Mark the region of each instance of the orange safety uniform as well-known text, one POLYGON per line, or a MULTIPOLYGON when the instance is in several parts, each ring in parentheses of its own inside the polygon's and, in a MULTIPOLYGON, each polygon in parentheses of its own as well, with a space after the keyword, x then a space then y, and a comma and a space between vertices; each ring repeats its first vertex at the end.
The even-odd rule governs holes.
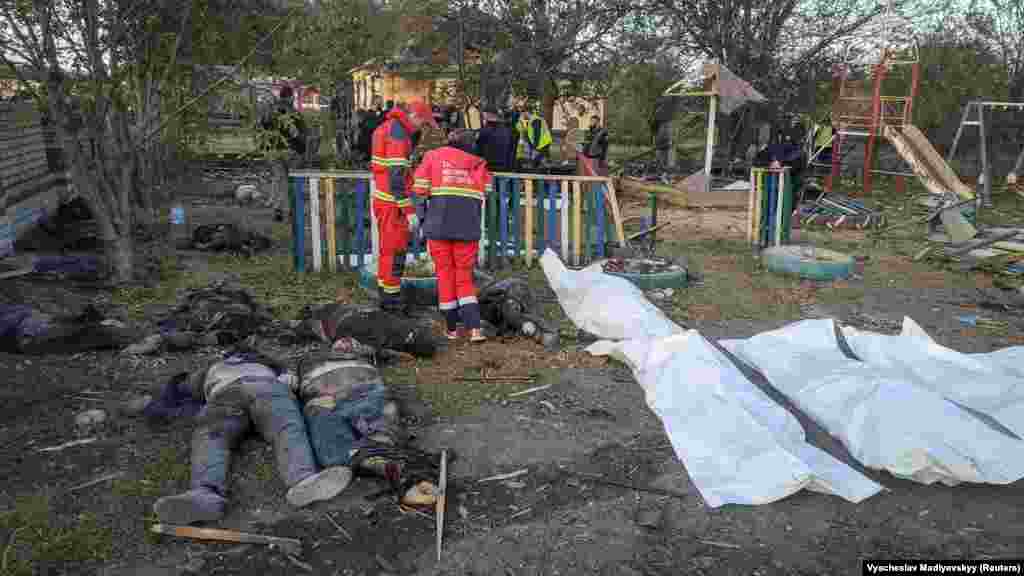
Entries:
POLYGON ((460 318, 467 329, 480 329, 480 315, 473 275, 481 232, 481 212, 484 199, 492 187, 492 177, 485 159, 451 146, 446 146, 427 153, 415 171, 413 193, 428 199, 422 228, 436 270, 440 310, 444 313, 449 333, 453 332, 460 318))
POLYGON ((386 308, 401 306, 401 278, 403 274, 410 237, 406 216, 416 212, 408 193, 412 185, 411 162, 414 129, 405 112, 398 108, 393 108, 385 116, 385 121, 373 131, 371 151, 371 168, 375 187, 372 199, 372 210, 378 226, 379 253, 378 257, 377 280, 382 306, 386 308))

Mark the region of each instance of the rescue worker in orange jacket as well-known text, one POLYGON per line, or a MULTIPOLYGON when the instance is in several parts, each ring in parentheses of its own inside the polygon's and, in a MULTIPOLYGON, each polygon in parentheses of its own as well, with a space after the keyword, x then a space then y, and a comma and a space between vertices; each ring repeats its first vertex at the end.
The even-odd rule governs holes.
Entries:
POLYGON ((473 277, 481 231, 481 215, 482 203, 492 187, 492 178, 485 159, 471 153, 474 145, 471 132, 462 130, 450 134, 448 145, 428 152, 415 172, 414 194, 428 198, 423 229, 429 252, 435 264, 440 309, 445 316, 447 337, 451 340, 457 339, 459 321, 470 331, 470 341, 477 342, 485 340, 481 327, 480 309, 473 277))
POLYGON ((375 189, 372 200, 372 210, 378 226, 378 244, 379 248, 377 278, 382 308, 393 311, 402 310, 401 283, 410 235, 419 228, 419 220, 410 196, 412 183, 411 168, 411 158, 414 147, 414 135, 427 124, 437 127, 429 106, 421 101, 414 101, 404 109, 397 107, 391 109, 386 113, 384 122, 374 130, 372 137, 371 164, 375 189))

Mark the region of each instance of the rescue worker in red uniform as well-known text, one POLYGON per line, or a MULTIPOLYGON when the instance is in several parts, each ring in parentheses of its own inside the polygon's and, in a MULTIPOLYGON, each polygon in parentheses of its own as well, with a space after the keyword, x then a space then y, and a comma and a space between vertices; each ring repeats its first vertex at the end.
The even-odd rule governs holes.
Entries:
POLYGON ((447 336, 451 341, 457 339, 459 321, 470 331, 470 341, 478 342, 486 339, 482 333, 480 311, 473 275, 481 232, 481 212, 483 201, 492 188, 492 178, 485 159, 473 154, 472 132, 461 130, 450 134, 448 145, 428 152, 416 170, 413 191, 415 195, 428 198, 423 229, 429 252, 435 264, 440 309, 445 316, 447 336))
POLYGON ((410 237, 419 227, 419 220, 409 194, 412 184, 411 159, 414 147, 414 135, 426 124, 436 127, 431 108, 423 101, 414 101, 405 108, 395 107, 386 112, 384 122, 374 130, 372 137, 371 164, 375 188, 372 200, 372 210, 378 226, 378 244, 379 248, 377 278, 382 308, 391 311, 398 311, 404 308, 401 296, 401 280, 406 260, 406 253, 410 237))

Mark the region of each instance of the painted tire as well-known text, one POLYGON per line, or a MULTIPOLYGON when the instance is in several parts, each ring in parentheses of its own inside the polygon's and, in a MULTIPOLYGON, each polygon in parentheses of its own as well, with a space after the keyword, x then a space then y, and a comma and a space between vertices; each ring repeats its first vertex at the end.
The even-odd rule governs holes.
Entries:
POLYGON ((807 246, 786 245, 766 248, 761 253, 761 259, 765 267, 770 271, 782 274, 794 274, 804 278, 818 280, 829 280, 845 278, 851 275, 854 269, 854 260, 851 256, 827 249, 807 246))
POLYGON ((649 273, 611 272, 603 272, 606 274, 623 278, 629 281, 642 290, 649 290, 671 288, 685 288, 687 285, 687 269, 681 266, 679 270, 672 270, 663 272, 649 273))
MULTIPOLYGON (((437 277, 406 277, 401 280, 402 286, 410 286, 415 289, 424 290, 436 290, 437 277)), ((375 293, 377 289, 376 269, 375 262, 363 267, 360 273, 360 286, 375 293)))

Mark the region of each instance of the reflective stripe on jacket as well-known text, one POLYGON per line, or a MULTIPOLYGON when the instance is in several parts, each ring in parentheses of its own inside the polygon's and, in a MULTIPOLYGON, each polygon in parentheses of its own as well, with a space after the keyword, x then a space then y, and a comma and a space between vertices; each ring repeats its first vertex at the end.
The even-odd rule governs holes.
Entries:
POLYGON ((414 131, 404 111, 394 107, 386 114, 384 122, 372 132, 371 167, 375 184, 374 198, 381 202, 395 204, 406 214, 414 212, 408 193, 412 185, 410 158, 413 150, 412 135, 414 131))
POLYGON ((518 122, 516 128, 520 135, 520 142, 517 157, 526 158, 529 150, 542 151, 546 150, 552 142, 552 136, 546 122, 543 117, 530 115, 529 117, 523 116, 518 122))
POLYGON ((439 240, 478 241, 481 235, 481 210, 484 199, 491 189, 492 176, 487 168, 485 159, 450 146, 446 146, 428 152, 416 170, 413 190, 414 194, 429 198, 422 230, 427 239, 439 240))

